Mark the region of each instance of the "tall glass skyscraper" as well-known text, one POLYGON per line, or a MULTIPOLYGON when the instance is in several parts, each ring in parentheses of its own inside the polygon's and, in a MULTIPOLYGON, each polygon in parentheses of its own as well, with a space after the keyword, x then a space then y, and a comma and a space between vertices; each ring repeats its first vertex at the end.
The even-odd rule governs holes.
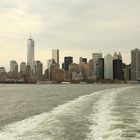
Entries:
POLYGON ((31 34, 29 40, 28 38, 27 49, 27 66, 28 64, 31 68, 31 70, 34 70, 34 41, 31 37, 31 34))

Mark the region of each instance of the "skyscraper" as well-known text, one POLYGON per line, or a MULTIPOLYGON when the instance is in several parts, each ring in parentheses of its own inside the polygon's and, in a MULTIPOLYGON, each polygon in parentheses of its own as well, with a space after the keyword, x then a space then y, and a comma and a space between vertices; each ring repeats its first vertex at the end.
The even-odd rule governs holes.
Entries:
POLYGON ((40 80, 38 81, 42 80, 43 72, 43 64, 39 61, 35 61, 34 64, 35 76, 35 80, 37 81, 40 80))
POLYGON ((69 56, 68 57, 64 57, 64 70, 67 71, 69 70, 69 65, 73 63, 73 57, 69 56))
POLYGON ((59 65, 59 50, 57 49, 53 49, 52 52, 52 58, 55 62, 55 63, 59 65))
POLYGON ((27 65, 29 65, 30 66, 32 71, 34 71, 34 41, 31 37, 31 34, 29 40, 28 38, 27 49, 27 65))
POLYGON ((131 51, 131 80, 140 80, 140 50, 139 49, 135 49, 131 51))
POLYGON ((104 79, 104 58, 100 58, 99 61, 99 79, 102 80, 104 79))
POLYGON ((20 75, 21 77, 25 77, 26 75, 26 63, 24 62, 23 61, 20 65, 20 75))
POLYGON ((121 53, 117 54, 115 51, 113 59, 113 79, 116 80, 123 80, 123 72, 122 59, 121 53))
POLYGON ((87 58, 80 57, 79 60, 80 65, 82 63, 86 63, 87 65, 87 58))
POLYGON ((93 72, 97 79, 99 78, 99 59, 102 58, 102 53, 94 53, 92 54, 93 64, 93 72))
POLYGON ((107 79, 111 79, 112 81, 113 77, 113 59, 111 54, 107 54, 104 59, 104 78, 107 79))
POLYGON ((18 65, 16 61, 15 60, 11 60, 13 61, 10 61, 10 72, 17 72, 18 74, 18 65))

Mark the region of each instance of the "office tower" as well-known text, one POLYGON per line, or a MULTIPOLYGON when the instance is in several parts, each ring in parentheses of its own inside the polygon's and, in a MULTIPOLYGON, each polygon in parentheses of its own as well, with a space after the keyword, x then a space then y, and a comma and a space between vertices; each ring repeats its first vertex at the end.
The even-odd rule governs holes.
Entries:
POLYGON ((34 71, 34 44, 35 44, 33 39, 31 38, 31 34, 29 40, 28 38, 27 49, 27 65, 29 65, 31 69, 31 71, 34 71))
POLYGON ((117 54, 115 51, 113 58, 113 79, 116 80, 123 80, 123 71, 122 58, 121 53, 117 54))
POLYGON ((52 58, 55 62, 55 63, 59 65, 59 50, 57 49, 53 49, 52 52, 52 58))
POLYGON ((20 65, 20 75, 21 77, 25 77, 26 75, 26 63, 24 62, 23 61, 20 65))
POLYGON ((139 49, 135 49, 131 51, 131 80, 135 80, 133 81, 137 80, 140 80, 140 50, 139 49))
POLYGON ((107 54, 104 59, 104 78, 107 79, 113 79, 113 59, 111 54, 107 54))
POLYGON ((52 59, 48 59, 47 62, 47 69, 50 69, 51 66, 53 61, 52 59))
POLYGON ((80 57, 79 61, 80 65, 82 63, 86 63, 87 65, 87 58, 84 58, 80 57))
POLYGON ((13 61, 10 61, 10 72, 17 72, 18 74, 18 65, 16 61, 15 60, 11 60, 13 61))
POLYGON ((7 79, 7 73, 4 67, 0 67, 0 82, 5 82, 7 79))
POLYGON ((35 76, 35 80, 38 81, 42 80, 43 72, 43 64, 39 61, 35 61, 34 64, 34 68, 35 76))
POLYGON ((18 75, 18 65, 16 61, 15 60, 11 60, 13 61, 10 61, 10 72, 8 73, 8 77, 12 79, 18 79, 19 78, 18 75))
POLYGON ((130 81, 131 79, 131 64, 127 65, 126 65, 124 69, 124 80, 126 81, 130 81))
POLYGON ((97 79, 99 78, 99 59, 102 58, 102 53, 94 53, 92 54, 93 64, 93 72, 97 79))
POLYGON ((99 58, 99 79, 102 80, 104 79, 104 58, 99 58))
POLYGON ((69 70, 69 65, 73 63, 73 57, 69 56, 68 57, 64 57, 64 63, 63 68, 66 72, 67 71, 69 70))

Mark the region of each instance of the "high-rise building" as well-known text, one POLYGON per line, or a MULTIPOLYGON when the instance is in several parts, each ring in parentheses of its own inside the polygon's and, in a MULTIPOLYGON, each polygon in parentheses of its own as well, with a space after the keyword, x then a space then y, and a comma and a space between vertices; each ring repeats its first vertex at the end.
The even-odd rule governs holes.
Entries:
POLYGON ((23 61, 20 65, 20 75, 21 77, 25 77, 26 75, 26 63, 24 62, 23 61))
POLYGON ((113 59, 111 54, 107 54, 104 59, 104 78, 107 79, 111 79, 112 81, 113 77, 113 59))
POLYGON ((100 58, 99 61, 99 79, 102 80, 104 79, 104 58, 100 58))
POLYGON ((57 49, 53 49, 52 52, 52 58, 55 62, 55 63, 59 65, 59 50, 57 49))
POLYGON ((126 81, 130 81, 131 79, 131 64, 127 65, 126 65, 124 69, 124 80, 126 81))
POLYGON ((94 53, 92 54, 93 64, 93 72, 97 79, 99 78, 99 59, 102 58, 102 53, 94 53))
POLYGON ((131 80, 140 80, 140 50, 139 49, 135 49, 131 51, 131 80))
POLYGON ((80 57, 79 61, 81 65, 81 63, 86 63, 87 65, 87 58, 80 57))
POLYGON ((64 57, 64 63, 63 68, 66 72, 67 71, 69 70, 69 65, 73 63, 73 57, 69 56, 68 57, 64 57))
POLYGON ((35 44, 33 39, 31 38, 31 34, 29 40, 28 38, 27 51, 27 66, 28 64, 33 72, 34 70, 34 44, 35 44))
POLYGON ((48 59, 47 62, 47 69, 50 69, 51 66, 53 61, 52 59, 48 59))
POLYGON ((10 61, 10 72, 8 73, 8 77, 12 79, 18 79, 19 78, 18 71, 18 65, 16 61, 15 60, 11 60, 13 61, 10 61))
POLYGON ((115 51, 113 58, 113 79, 116 80, 123 80, 123 71, 122 58, 121 53, 117 54, 115 51))
POLYGON ((5 82, 7 79, 7 73, 4 67, 0 67, 0 82, 5 82))
POLYGON ((35 61, 34 64, 35 78, 36 81, 40 80, 38 81, 42 80, 43 72, 43 64, 39 61, 35 61))
POLYGON ((15 60, 11 60, 13 61, 10 61, 10 72, 17 72, 18 74, 18 65, 16 61, 15 60))

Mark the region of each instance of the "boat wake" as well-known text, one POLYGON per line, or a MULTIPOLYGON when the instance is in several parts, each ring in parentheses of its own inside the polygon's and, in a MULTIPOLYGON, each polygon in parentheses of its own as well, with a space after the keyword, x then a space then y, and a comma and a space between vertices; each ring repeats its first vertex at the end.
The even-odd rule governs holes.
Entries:
POLYGON ((116 88, 99 91, 88 95, 82 96, 57 107, 52 110, 52 111, 40 114, 24 120, 7 125, 0 131, 0 140, 6 140, 10 138, 10 140, 67 140, 74 139, 79 140, 83 139, 90 140, 102 140, 106 139, 109 140, 113 140, 114 138, 118 138, 119 133, 120 135, 120 130, 111 128, 112 124, 114 124, 116 119, 118 120, 120 118, 117 116, 113 116, 113 111, 115 104, 115 99, 118 93, 123 91, 123 90, 127 89, 127 87, 125 88, 116 88), (88 134, 88 130, 90 131, 88 134))

